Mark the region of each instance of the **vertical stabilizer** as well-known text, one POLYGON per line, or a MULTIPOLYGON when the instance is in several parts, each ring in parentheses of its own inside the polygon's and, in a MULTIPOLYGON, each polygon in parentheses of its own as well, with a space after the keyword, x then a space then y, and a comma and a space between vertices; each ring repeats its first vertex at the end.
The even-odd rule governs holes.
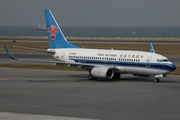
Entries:
POLYGON ((155 53, 155 51, 153 47, 151 42, 149 42, 149 46, 150 50, 151 53, 155 53))
POLYGON ((68 42, 64 36, 59 26, 54 17, 49 9, 45 9, 44 11, 46 23, 48 35, 49 40, 50 48, 80 48, 68 42))

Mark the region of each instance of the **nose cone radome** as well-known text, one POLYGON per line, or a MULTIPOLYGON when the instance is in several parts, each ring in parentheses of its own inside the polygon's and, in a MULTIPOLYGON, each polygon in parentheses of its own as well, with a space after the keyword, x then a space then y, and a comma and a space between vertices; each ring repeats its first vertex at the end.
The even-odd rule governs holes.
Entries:
POLYGON ((171 72, 175 70, 176 68, 176 67, 173 63, 170 67, 171 72))
POLYGON ((169 65, 168 66, 169 71, 171 71, 171 72, 175 70, 176 68, 177 67, 173 64, 169 65))

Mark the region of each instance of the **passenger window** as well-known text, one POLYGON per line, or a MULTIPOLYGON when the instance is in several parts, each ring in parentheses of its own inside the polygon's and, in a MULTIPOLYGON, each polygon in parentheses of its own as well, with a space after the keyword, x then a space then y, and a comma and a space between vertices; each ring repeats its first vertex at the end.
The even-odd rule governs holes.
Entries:
POLYGON ((126 58, 126 54, 125 53, 124 58, 126 58))
POLYGON ((124 55, 122 54, 119 56, 122 57, 124 55))
POLYGON ((128 55, 128 58, 132 57, 130 56, 132 55, 128 55))
POLYGON ((132 55, 132 58, 136 57, 134 56, 136 55, 132 55))
POLYGON ((136 55, 136 58, 139 58, 139 55, 136 55))

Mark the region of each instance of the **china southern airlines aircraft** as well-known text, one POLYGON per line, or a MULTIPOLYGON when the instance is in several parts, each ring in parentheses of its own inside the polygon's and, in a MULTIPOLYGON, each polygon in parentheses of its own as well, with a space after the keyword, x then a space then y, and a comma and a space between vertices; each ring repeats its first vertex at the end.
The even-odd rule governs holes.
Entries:
POLYGON ((58 66, 65 65, 78 68, 84 69, 90 72, 89 73, 88 79, 90 80, 94 80, 98 78, 105 78, 120 79, 122 73, 123 74, 132 74, 136 76, 149 76, 153 75, 155 78, 155 82, 159 82, 160 80, 159 78, 175 70, 176 66, 171 62, 166 57, 156 53, 155 52, 151 43, 149 43, 150 48, 150 52, 133 51, 123 50, 114 50, 94 49, 90 49, 80 48, 68 42, 64 36, 61 30, 52 14, 50 10, 46 9, 44 11, 46 21, 47 29, 49 40, 50 48, 46 50, 36 49, 34 48, 18 47, 21 48, 46 52, 50 55, 54 57, 55 59, 59 60, 59 62, 55 61, 35 60, 29 59, 23 59, 15 58, 10 52, 4 44, 4 46, 7 52, 8 56, 12 59, 17 60, 21 60, 41 62, 53 63, 58 66))

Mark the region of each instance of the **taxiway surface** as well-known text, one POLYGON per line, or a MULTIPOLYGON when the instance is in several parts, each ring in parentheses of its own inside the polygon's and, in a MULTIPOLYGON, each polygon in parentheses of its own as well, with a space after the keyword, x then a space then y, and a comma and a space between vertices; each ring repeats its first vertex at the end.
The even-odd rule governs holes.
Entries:
POLYGON ((26 69, 14 68, 10 68, 0 67, 0 112, 22 113, 27 114, 53 115, 58 116, 62 116, 82 118, 87 118, 107 120, 117 120, 121 119, 136 120, 170 120, 178 120, 180 117, 180 76, 174 75, 169 75, 166 77, 161 79, 161 83, 154 83, 154 78, 139 77, 135 77, 131 75, 122 75, 122 79, 117 81, 105 80, 90 81, 87 79, 88 73, 84 71, 68 71, 48 70, 26 69))

